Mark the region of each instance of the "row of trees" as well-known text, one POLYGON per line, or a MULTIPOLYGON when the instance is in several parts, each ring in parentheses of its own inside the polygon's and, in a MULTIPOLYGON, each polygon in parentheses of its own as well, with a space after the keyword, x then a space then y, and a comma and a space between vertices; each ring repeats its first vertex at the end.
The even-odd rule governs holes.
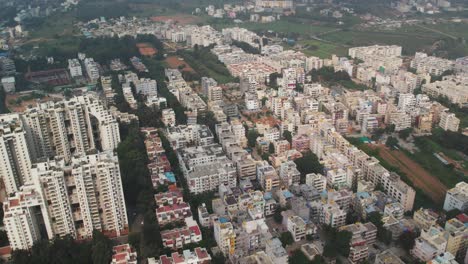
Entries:
POLYGON ((94 230, 92 241, 76 241, 70 235, 62 238, 56 238, 51 241, 43 240, 36 242, 30 250, 17 250, 12 252, 12 263, 19 264, 37 264, 58 263, 71 264, 86 263, 93 264, 110 263, 112 255, 112 244, 111 240, 98 231, 94 230))
POLYGON ((260 54, 260 50, 258 48, 254 47, 248 43, 241 41, 237 41, 233 40, 232 43, 234 45, 242 49, 244 52, 252 54, 260 54))
POLYGON ((219 82, 226 82, 233 81, 234 79, 224 64, 218 60, 218 58, 211 51, 212 46, 206 47, 199 47, 196 44, 193 51, 185 50, 178 50, 177 53, 180 56, 193 68, 194 68, 197 73, 202 76, 211 76, 219 82))

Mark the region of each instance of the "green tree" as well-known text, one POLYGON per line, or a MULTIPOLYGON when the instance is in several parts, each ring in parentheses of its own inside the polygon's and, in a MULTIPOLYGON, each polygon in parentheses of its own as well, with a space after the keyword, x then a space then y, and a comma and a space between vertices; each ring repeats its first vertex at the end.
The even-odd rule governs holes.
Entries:
POLYGON ((283 132, 283 136, 291 145, 292 141, 292 135, 290 131, 286 130, 283 132))
POLYGON ((293 161, 297 164, 297 168, 301 174, 301 183, 305 183, 305 175, 309 174, 310 173, 323 173, 323 166, 319 161, 318 157, 310 151, 304 153, 302 157, 293 161))
POLYGON ((251 128, 248 132, 247 136, 248 142, 248 146, 252 148, 254 148, 256 144, 256 140, 259 136, 258 132, 256 130, 252 129, 251 128))
POLYGON ((398 136, 402 139, 407 140, 408 136, 409 137, 413 130, 412 128, 409 128, 399 131, 398 136))
POLYGON ((275 148, 273 143, 271 142, 270 141, 269 148, 269 153, 272 154, 275 152, 275 148))
POLYGON ((293 251, 291 256, 289 257, 288 262, 290 264, 307 264, 312 263, 304 254, 300 249, 296 249, 298 250, 293 251))
POLYGON ((345 231, 339 231, 335 228, 329 226, 325 226, 324 229, 326 241, 324 249, 323 256, 333 258, 335 258, 338 254, 347 257, 349 254, 351 238, 352 238, 352 233, 345 231))
POLYGON ((419 235, 415 232, 411 231, 405 231, 399 236, 398 241, 400 245, 400 246, 408 252, 414 247, 415 241, 415 240, 418 236, 419 235))
POLYGON ((283 234, 282 232, 280 236, 280 240, 282 243, 283 247, 287 247, 285 246, 290 245, 294 243, 294 239, 290 232, 283 232, 283 234))
POLYGON ((281 224, 283 220, 282 212, 281 208, 277 208, 274 213, 273 218, 276 223, 281 224))
POLYGON ((397 146, 398 146, 398 140, 394 137, 389 136, 386 141, 385 145, 390 148, 397 146))
POLYGON ((92 257, 93 263, 110 263, 112 255, 112 243, 109 238, 105 236, 100 232, 98 230, 94 230, 93 233, 92 245, 91 249, 92 253, 92 257))

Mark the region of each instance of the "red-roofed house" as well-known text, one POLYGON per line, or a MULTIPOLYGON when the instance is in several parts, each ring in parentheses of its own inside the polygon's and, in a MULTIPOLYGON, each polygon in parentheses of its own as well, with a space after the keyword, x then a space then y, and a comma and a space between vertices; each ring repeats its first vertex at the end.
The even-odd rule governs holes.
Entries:
POLYGON ((163 241, 163 246, 175 249, 178 248, 183 248, 183 246, 187 244, 200 242, 202 240, 202 236, 201 231, 197 223, 191 217, 185 219, 186 225, 185 227, 172 229, 173 230, 166 230, 161 232, 161 236, 163 241))
POLYGON ((186 203, 179 203, 181 204, 176 204, 172 205, 162 206, 156 209, 156 216, 158 220, 159 225, 161 226, 165 225, 169 223, 181 221, 188 217, 192 217, 192 211, 191 213, 190 206, 186 203))
POLYGON ((172 253, 170 257, 166 256, 161 256, 159 260, 159 264, 195 264, 193 263, 202 264, 207 264, 211 263, 211 257, 208 253, 205 248, 199 248, 199 247, 194 249, 194 251, 186 250, 184 250, 182 254, 181 254, 177 252, 172 253))
POLYGON ((135 250, 128 244, 121 244, 123 245, 114 246, 113 249, 113 253, 112 260, 111 264, 137 264, 137 254, 135 250))

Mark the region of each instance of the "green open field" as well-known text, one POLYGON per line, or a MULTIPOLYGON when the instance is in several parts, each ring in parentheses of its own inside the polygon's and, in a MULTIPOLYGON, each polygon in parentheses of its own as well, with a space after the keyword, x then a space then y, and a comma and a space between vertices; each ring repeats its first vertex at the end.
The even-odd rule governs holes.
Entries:
POLYGON ((302 49, 302 52, 307 55, 311 56, 315 56, 319 57, 323 59, 327 58, 331 58, 332 54, 335 54, 339 56, 346 56, 347 52, 347 48, 343 47, 344 46, 337 45, 330 43, 317 40, 302 40, 298 42, 298 43, 304 46, 304 49, 302 49))
POLYGON ((310 24, 294 23, 289 21, 283 20, 276 21, 268 23, 264 23, 246 22, 240 24, 236 24, 232 22, 228 21, 224 19, 211 19, 207 22, 215 28, 220 29, 228 27, 238 26, 254 31, 271 31, 281 33, 296 33, 301 35, 308 36, 329 31, 335 30, 337 28, 326 26, 316 25, 310 24))

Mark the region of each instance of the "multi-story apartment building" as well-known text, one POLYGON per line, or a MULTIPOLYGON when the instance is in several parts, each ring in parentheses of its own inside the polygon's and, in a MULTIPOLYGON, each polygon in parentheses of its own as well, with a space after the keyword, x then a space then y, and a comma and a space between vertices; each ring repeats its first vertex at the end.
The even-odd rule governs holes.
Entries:
POLYGON ((247 179, 245 178, 251 179, 255 179, 256 177, 257 162, 250 156, 248 156, 238 160, 236 163, 237 172, 239 179, 247 179))
POLYGON ((377 235, 377 228, 371 222, 364 224, 359 223, 341 227, 340 230, 344 230, 349 232, 352 234, 352 238, 350 242, 350 253, 348 259, 353 263, 357 263, 368 258, 368 250, 369 246, 375 243, 377 235))
POLYGON ((19 237, 23 240, 17 248, 27 248, 41 236, 37 234, 46 232, 49 239, 58 236, 70 235, 78 239, 84 239, 92 237, 93 230, 98 230, 109 236, 119 236, 128 232, 128 223, 121 179, 117 157, 110 151, 92 155, 74 157, 68 165, 62 160, 53 160, 46 162, 34 164, 31 170, 31 182, 27 185, 23 185, 21 190, 13 196, 21 198, 14 201, 5 203, 4 207, 6 216, 12 216, 12 221, 27 221, 32 224, 18 229, 18 223, 6 226, 7 231, 10 241, 19 241, 19 237), (46 231, 38 230, 37 223, 43 223, 46 231), (25 237, 29 237, 28 243, 24 241, 25 237), (31 200, 22 201, 26 197, 31 200), (17 217, 19 211, 21 216, 17 217))
POLYGON ((202 77, 201 80, 202 92, 204 96, 208 97, 209 92, 209 88, 212 87, 216 86, 218 85, 216 81, 212 78, 206 77, 202 77))
POLYGON ((13 250, 26 250, 32 247, 34 243, 42 238, 44 232, 48 237, 52 239, 53 235, 50 231, 50 221, 43 221, 47 225, 47 231, 41 230, 39 219, 37 219, 37 215, 42 215, 46 218, 48 218, 47 210, 45 206, 45 202, 38 191, 31 185, 23 185, 21 189, 12 196, 6 199, 3 205, 4 216, 3 220, 10 245, 13 250))
POLYGON ((344 226, 346 222, 346 215, 347 215, 346 211, 340 209, 339 205, 335 204, 336 203, 332 203, 330 204, 322 204, 319 209, 319 222, 336 228, 339 227, 344 226))
POLYGON ((415 240, 415 244, 411 252, 412 255, 420 260, 425 262, 429 261, 433 259, 438 255, 444 253, 447 245, 447 240, 445 237, 445 233, 443 229, 439 226, 433 226, 428 229, 421 230, 421 236, 415 240))
POLYGON ((164 255, 160 256, 159 260, 157 261, 153 258, 148 258, 148 264, 188 264, 199 263, 203 264, 211 262, 211 257, 208 253, 206 249, 198 247, 191 251, 188 249, 183 251, 182 254, 178 252, 173 252, 170 257, 164 255))
POLYGON ((413 219, 417 225, 420 229, 429 229, 431 226, 436 225, 439 216, 433 211, 429 209, 425 209, 421 208, 419 210, 415 211, 413 215, 413 219))
POLYGON ((291 234, 295 242, 296 241, 304 240, 307 234, 307 226, 305 222, 302 218, 298 216, 293 215, 288 217, 287 222, 287 229, 291 234))
POLYGON ((157 96, 157 85, 156 81, 151 79, 146 78, 142 78, 140 79, 134 83, 136 92, 137 94, 141 93, 143 95, 151 97, 152 96, 157 96))
POLYGON ((28 146, 26 130, 21 121, 20 115, 16 114, 8 114, 4 115, 0 115, 0 156, 2 157, 0 160, 0 177, 3 181, 7 193, 10 194, 18 190, 20 186, 26 182, 30 181, 30 171, 32 160, 28 146))
POLYGON ((178 203, 180 204, 176 204, 161 206, 156 209, 156 215, 158 222, 159 226, 163 226, 169 223, 184 221, 187 217, 191 217, 192 213, 190 207, 187 203, 178 203))
POLYGON ((447 221, 445 225, 445 228, 447 240, 447 246, 445 251, 450 253, 455 256, 461 259, 466 255, 468 244, 468 227, 465 226, 465 224, 456 218, 454 218, 447 221))
POLYGON ((53 234, 62 236, 69 234, 79 239, 90 238, 94 229, 99 230, 111 236, 118 236, 128 231, 128 222, 118 160, 117 156, 110 151, 97 154, 77 157, 72 158, 70 165, 66 165, 63 160, 56 160, 35 164, 31 171, 33 180, 45 199, 50 217, 56 220, 52 224, 53 234))
POLYGON ((51 102, 42 104, 35 108, 28 109, 21 117, 25 126, 27 132, 29 145, 32 146, 31 151, 32 160, 37 160, 45 158, 62 157, 68 162, 73 155, 81 155, 93 150, 107 151, 116 149, 120 139, 119 127, 117 121, 103 105, 99 99, 93 95, 87 95, 72 98, 68 100, 55 103, 51 102))
POLYGON ((413 112, 416 104, 416 99, 414 95, 415 94, 407 93, 401 93, 399 96, 398 105, 398 109, 401 111, 408 113, 413 112))
POLYGON ((70 72, 71 77, 73 78, 77 77, 81 77, 83 75, 82 72, 82 67, 78 59, 69 59, 68 62, 68 68, 70 72))
POLYGON ((265 250, 266 255, 270 257, 272 261, 271 263, 276 264, 287 263, 288 261, 288 253, 284 247, 283 247, 281 242, 278 238, 274 238, 266 241, 265 250))
POLYGON ((468 84, 468 78, 462 75, 452 75, 450 76, 446 76, 440 81, 436 81, 431 83, 427 83, 422 86, 422 91, 430 96, 434 98, 441 96, 446 97, 452 104, 457 104, 461 107, 468 102, 468 92, 467 88, 468 84))
POLYGON ((227 158, 220 145, 215 144, 213 145, 187 148, 179 150, 178 156, 184 176, 188 182, 189 188, 192 193, 200 193, 211 190, 217 189, 221 184, 232 187, 236 186, 237 172, 235 164, 227 158))
POLYGON ((443 111, 440 115, 440 120, 439 125, 443 130, 448 131, 458 132, 460 121, 461 120, 457 118, 454 113, 451 113, 447 111, 443 111))
POLYGON ((322 192, 322 191, 326 190, 327 185, 327 181, 326 177, 321 174, 311 173, 309 174, 307 174, 306 177, 305 183, 310 186, 314 187, 318 192, 322 192))
POLYGON ((266 192, 270 191, 274 188, 276 188, 280 186, 280 179, 275 169, 265 161, 262 163, 257 164, 257 179, 262 187, 266 192))
POLYGON ((222 101, 223 97, 223 89, 219 86, 210 86, 208 89, 208 96, 207 96, 209 101, 222 101))
POLYGON ((214 144, 214 137, 211 131, 207 126, 203 125, 179 125, 172 127, 168 127, 166 131, 167 133, 167 137, 169 141, 175 149, 183 148, 189 145, 206 146, 214 144))
POLYGON ((99 67, 97 62, 96 62, 91 58, 86 58, 84 61, 84 67, 86 71, 88 77, 91 82, 95 82, 99 79, 100 75, 99 67))
POLYGON ((162 112, 162 122, 163 122, 165 126, 169 126, 171 127, 176 125, 176 118, 175 113, 173 109, 163 109, 162 112))
POLYGON ((231 222, 227 222, 223 219, 218 220, 220 221, 215 221, 214 224, 214 236, 218 246, 223 254, 228 256, 233 254, 235 252, 236 244, 235 245, 236 239, 236 234, 234 230, 233 226, 231 222))
POLYGON ((463 212, 467 210, 468 208, 468 183, 464 182, 460 182, 453 188, 447 191, 443 208, 445 211, 449 211, 455 209, 457 209, 463 212))
POLYGON ((446 71, 454 69, 454 62, 450 60, 440 58, 431 56, 421 52, 416 52, 414 59, 411 62, 410 67, 415 69, 419 73, 426 73, 437 76, 440 75, 446 71))
POLYGON ((296 164, 292 161, 289 161, 282 163, 279 169, 279 176, 284 186, 289 186, 300 183, 300 177, 301 175, 297 168, 296 164))
POLYGON ((386 250, 378 254, 377 253, 375 260, 375 264, 404 264, 404 262, 396 255, 390 250, 386 250))

